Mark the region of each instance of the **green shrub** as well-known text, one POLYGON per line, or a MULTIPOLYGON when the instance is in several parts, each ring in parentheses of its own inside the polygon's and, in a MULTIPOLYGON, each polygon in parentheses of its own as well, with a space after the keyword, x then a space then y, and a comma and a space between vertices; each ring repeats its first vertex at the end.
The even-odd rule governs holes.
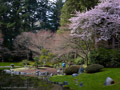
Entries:
POLYGON ((93 73, 101 71, 101 69, 103 69, 105 67, 99 64, 91 64, 93 65, 89 65, 86 69, 86 72, 89 73, 93 73))
POLYGON ((67 67, 64 72, 65 72, 66 75, 72 75, 74 73, 78 73, 78 71, 80 67, 80 65, 72 65, 74 66, 67 67))
POLYGON ((84 60, 80 57, 79 57, 74 60, 77 65, 84 64, 84 60))
POLYGON ((91 64, 100 64, 106 67, 120 67, 120 51, 116 50, 110 49, 99 48, 99 49, 92 51, 89 56, 89 60, 91 64))
POLYGON ((30 65, 30 60, 29 62, 26 58, 25 60, 22 60, 21 64, 24 65, 30 65))
POLYGON ((40 63, 39 57, 34 57, 34 60, 35 62, 33 66, 36 66, 34 67, 38 68, 38 66, 40 63))

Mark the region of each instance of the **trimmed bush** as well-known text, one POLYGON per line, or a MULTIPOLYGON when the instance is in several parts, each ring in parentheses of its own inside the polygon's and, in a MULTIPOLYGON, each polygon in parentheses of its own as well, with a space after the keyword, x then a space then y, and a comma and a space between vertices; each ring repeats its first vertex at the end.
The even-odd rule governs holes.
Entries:
POLYGON ((91 52, 89 56, 89 60, 91 64, 99 64, 104 66, 105 67, 120 67, 120 51, 112 49, 98 48, 98 49, 91 52))
POLYGON ((74 66, 67 67, 64 72, 65 72, 66 75, 72 75, 74 73, 78 73, 78 71, 80 67, 80 65, 72 65, 74 66))
POLYGON ((101 71, 101 69, 103 69, 105 67, 99 64, 91 64, 93 65, 89 65, 86 69, 86 72, 89 73, 93 73, 101 71))

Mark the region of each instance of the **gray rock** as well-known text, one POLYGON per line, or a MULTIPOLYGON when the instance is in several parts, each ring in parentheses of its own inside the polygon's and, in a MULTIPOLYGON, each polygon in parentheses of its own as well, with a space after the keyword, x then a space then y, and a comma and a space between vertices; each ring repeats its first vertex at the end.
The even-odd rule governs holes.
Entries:
POLYGON ((79 74, 75 73, 71 75, 74 77, 79 76, 77 75, 79 74))
POLYGON ((104 84, 106 86, 113 84, 114 84, 114 80, 112 78, 108 77, 107 77, 104 84))
POLYGON ((83 82, 81 82, 79 86, 79 87, 83 87, 83 82))
POLYGON ((24 72, 20 72, 20 75, 26 75, 26 73, 24 72))
POLYGON ((39 76, 40 76, 40 71, 36 71, 36 75, 39 76))
POLYGON ((10 74, 11 72, 11 70, 4 70, 5 73, 10 74))
POLYGON ((48 72, 43 72, 37 71, 36 74, 38 76, 47 76, 48 74, 48 72))
POLYGON ((48 75, 48 72, 41 72, 40 74, 41 76, 45 76, 48 75))
POLYGON ((16 75, 20 75, 20 72, 16 71, 14 71, 15 76, 16 75))
POLYGON ((68 85, 68 83, 69 82, 65 81, 64 80, 63 85, 68 85))

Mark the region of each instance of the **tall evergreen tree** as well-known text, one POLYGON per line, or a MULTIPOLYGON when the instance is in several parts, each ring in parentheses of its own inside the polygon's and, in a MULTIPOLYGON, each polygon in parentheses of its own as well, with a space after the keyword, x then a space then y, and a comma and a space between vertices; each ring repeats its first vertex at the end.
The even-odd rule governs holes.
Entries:
POLYGON ((62 9, 61 13, 61 17, 60 24, 61 26, 65 26, 67 22, 68 24, 69 22, 68 18, 69 19, 71 16, 72 18, 72 15, 70 15, 75 13, 75 11, 81 11, 82 12, 86 10, 87 8, 88 10, 95 6, 98 2, 98 0, 66 0, 66 1, 62 9))
POLYGON ((50 20, 51 29, 54 31, 58 30, 59 25, 60 26, 59 22, 60 23, 61 8, 62 9, 64 3, 63 0, 58 0, 54 3, 53 4, 51 9, 52 11, 51 10, 52 14, 51 13, 50 18, 49 22, 50 20))
POLYGON ((36 25, 34 24, 38 21, 41 21, 41 27, 40 25, 38 29, 49 29, 48 24, 49 23, 48 20, 48 14, 47 14, 49 10, 50 9, 48 0, 0 0, 0 23, 2 32, 4 36, 4 46, 8 47, 8 48, 12 49, 12 47, 13 39, 22 32, 37 29, 36 25))
POLYGON ((40 27, 37 29, 49 29, 47 28, 47 24, 48 20, 47 22, 48 17, 47 12, 48 14, 49 8, 48 4, 49 4, 48 0, 39 0, 38 3, 37 13, 37 17, 40 23, 40 27))
POLYGON ((12 18, 12 14, 11 14, 13 11, 13 9, 11 9, 13 1, 14 0, 9 1, 11 0, 1 0, 0 3, 0 21, 2 33, 4 34, 4 41, 7 41, 5 42, 4 43, 4 44, 9 46, 8 42, 9 44, 12 40, 13 33, 11 33, 10 28, 12 31, 14 24, 15 26, 15 22, 13 22, 12 18))

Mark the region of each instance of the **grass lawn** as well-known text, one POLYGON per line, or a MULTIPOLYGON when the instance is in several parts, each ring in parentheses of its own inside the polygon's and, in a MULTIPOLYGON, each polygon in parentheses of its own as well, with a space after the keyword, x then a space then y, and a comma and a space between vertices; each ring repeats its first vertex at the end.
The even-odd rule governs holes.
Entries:
POLYGON ((0 70, 5 70, 5 69, 9 70, 11 68, 0 68, 0 70))
POLYGON ((54 82, 59 82, 68 81, 68 86, 74 90, 120 90, 120 68, 106 68, 101 72, 96 73, 92 74, 88 74, 86 73, 80 74, 80 75, 76 77, 72 77, 72 75, 58 76, 54 76, 49 79, 54 82), (105 80, 108 76, 112 78, 115 82, 115 84, 108 86, 104 86, 104 84, 105 80), (77 77, 79 84, 77 85, 75 85, 75 80, 77 77), (80 82, 83 82, 83 87, 79 87, 80 82))
MULTIPOLYGON (((22 66, 24 65, 20 62, 0 62, 0 66, 11 66, 9 65, 14 64, 16 66, 22 66)), ((33 65, 35 63, 31 61, 30 60, 30 65, 33 65)))
MULTIPOLYGON (((0 62, 0 66, 11 66, 9 65, 14 64, 16 66, 21 66, 21 63, 19 62, 0 62)), ((0 70, 9 69, 11 68, 9 67, 2 67, 4 68, 0 68, 0 70)))
POLYGON ((21 66, 20 62, 0 62, 0 66, 11 66, 9 65, 14 64, 16 66, 21 66))

